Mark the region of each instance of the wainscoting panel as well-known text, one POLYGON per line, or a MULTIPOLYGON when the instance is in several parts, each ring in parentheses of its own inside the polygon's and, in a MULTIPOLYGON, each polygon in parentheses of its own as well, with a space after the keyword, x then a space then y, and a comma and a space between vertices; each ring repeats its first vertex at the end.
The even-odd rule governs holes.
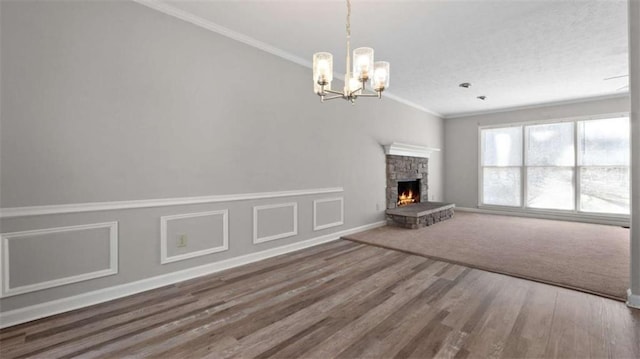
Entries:
POLYGON ((228 250, 229 248, 229 228, 228 210, 223 210, 184 214, 166 216, 162 216, 160 221, 161 243, 161 263, 164 264, 205 255, 228 250))
POLYGON ((258 206, 253 206, 253 244, 260 243, 284 238, 294 236, 298 234, 298 213, 297 202, 258 206))
POLYGON ((32 230, 0 234, 1 240, 0 258, 1 278, 1 297, 7 297, 115 274, 118 272, 118 222, 108 222, 82 225, 32 230))
POLYGON ((319 199, 313 201, 313 230, 316 231, 337 226, 344 225, 344 197, 336 197, 334 198, 319 199))

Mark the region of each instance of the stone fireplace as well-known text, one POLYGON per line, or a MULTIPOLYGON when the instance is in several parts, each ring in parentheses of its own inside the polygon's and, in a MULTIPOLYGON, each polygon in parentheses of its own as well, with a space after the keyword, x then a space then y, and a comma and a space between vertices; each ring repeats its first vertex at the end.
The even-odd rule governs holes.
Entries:
POLYGON ((428 198, 428 158, 415 157, 395 155, 386 155, 386 172, 387 180, 386 197, 387 209, 395 208, 404 205, 414 203, 426 202, 428 198), (411 201, 407 200, 402 204, 401 197, 404 193, 405 199, 409 194, 409 189, 413 195, 418 197, 411 201))
POLYGON ((387 223, 391 225, 414 229, 424 227, 454 217, 454 204, 428 201, 428 195, 429 155, 434 151, 440 150, 419 146, 395 143, 384 146, 386 157, 386 207, 387 223))

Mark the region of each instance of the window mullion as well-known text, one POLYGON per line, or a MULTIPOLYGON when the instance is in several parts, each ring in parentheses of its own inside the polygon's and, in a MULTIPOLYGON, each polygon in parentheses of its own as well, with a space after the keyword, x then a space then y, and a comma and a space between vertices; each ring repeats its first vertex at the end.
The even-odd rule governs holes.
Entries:
POLYGON ((580 183, 579 162, 581 159, 579 155, 578 144, 578 138, 579 132, 578 127, 578 121, 574 121, 574 159, 573 174, 574 196, 574 212, 579 212, 581 203, 580 194, 580 183))
POLYGON ((526 166, 527 162, 527 150, 526 152, 527 144, 527 139, 525 133, 525 126, 521 126, 522 145, 521 166, 521 178, 520 199, 521 203, 520 204, 521 209, 526 209, 527 184, 528 181, 527 176, 526 166))

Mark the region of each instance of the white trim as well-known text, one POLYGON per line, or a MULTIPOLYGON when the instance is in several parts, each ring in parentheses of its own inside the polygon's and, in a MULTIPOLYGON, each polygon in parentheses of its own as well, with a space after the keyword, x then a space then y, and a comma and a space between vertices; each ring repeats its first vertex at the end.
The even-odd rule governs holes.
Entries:
POLYGON ((313 201, 313 230, 316 231, 337 226, 344 225, 344 197, 335 197, 333 198, 319 199, 313 201), (336 222, 329 223, 317 226, 317 203, 331 202, 333 201, 340 201, 340 220, 336 222))
POLYGON ((221 261, 140 280, 77 295, 0 313, 0 329, 49 316, 97 304, 180 282, 203 276, 277 256, 336 240, 343 236, 383 226, 387 223, 382 221, 324 235, 307 240, 286 245, 221 261))
POLYGON ((525 212, 525 211, 513 209, 514 210, 502 209, 475 208, 467 207, 456 207, 456 211, 511 216, 533 218, 557 220, 580 222, 596 224, 612 225, 617 226, 629 226, 629 218, 613 217, 581 214, 580 216, 573 213, 555 213, 529 210, 525 212))
MULTIPOLYGON (((420 105, 413 102, 400 97, 392 93, 387 90, 384 90, 383 97, 391 99, 405 105, 435 116, 441 119, 445 118, 443 114, 437 112, 420 105)), ((339 74, 337 77, 339 79, 344 77, 344 74, 339 74)))
POLYGON ((542 119, 534 119, 526 121, 522 121, 497 124, 488 124, 484 125, 479 123, 478 128, 482 130, 487 129, 492 129, 516 127, 521 127, 539 125, 551 124, 569 122, 575 122, 597 120, 621 118, 630 118, 630 112, 612 112, 610 113, 605 113, 593 115, 585 115, 577 116, 542 119))
MULTIPOLYGON (((305 67, 311 69, 312 67, 312 62, 274 46, 241 33, 235 31, 203 18, 165 3, 154 0, 133 0, 133 1, 150 8, 182 20, 205 29, 253 47, 284 59, 305 67)), ((443 119, 442 115, 425 107, 385 91, 383 96, 421 111, 425 112, 443 119)), ((333 73, 335 78, 341 78, 344 74, 333 73)))
POLYGON ((443 119, 454 119, 478 116, 495 114, 509 112, 550 107, 582 103, 589 102, 602 101, 604 100, 629 97, 629 92, 622 92, 624 93, 619 93, 599 96, 569 100, 557 101, 528 105, 509 107, 500 109, 483 111, 468 112, 448 115, 444 115, 443 119))
POLYGON ((384 145, 385 154, 390 155, 409 156, 413 157, 430 158, 431 153, 440 151, 440 148, 432 148, 423 146, 415 145, 394 142, 388 145, 384 145))
POLYGON ((198 16, 160 1, 152 0, 133 0, 133 1, 150 8, 192 24, 205 29, 253 47, 305 67, 311 68, 313 64, 309 60, 299 57, 281 49, 251 37, 235 31, 198 16))
POLYGON ((94 202, 71 204, 19 207, 7 208, 0 208, 0 218, 10 218, 43 215, 88 212, 112 210, 131 209, 169 206, 199 204, 275 198, 312 195, 334 193, 339 193, 345 190, 341 187, 328 188, 267 192, 237 194, 171 198, 159 199, 138 200, 103 202, 94 202))
POLYGON ((629 307, 633 308, 640 309, 640 295, 638 294, 632 294, 631 288, 627 290, 627 296, 628 294, 626 305, 629 307))
POLYGON ((228 226, 228 209, 222 210, 183 214, 164 216, 160 217, 160 227, 161 237, 160 241, 161 257, 160 255, 161 264, 165 264, 173 262, 197 257, 209 254, 225 251, 229 249, 228 226), (221 246, 213 247, 200 250, 172 256, 168 256, 168 238, 167 231, 168 221, 189 218, 209 216, 215 216, 218 215, 223 215, 223 226, 222 230, 223 242, 221 246))
POLYGON ((3 298, 59 286, 116 274, 118 273, 118 222, 100 223, 33 230, 0 234, 2 243, 0 256, 2 273, 0 286, 1 290, 0 297, 3 298), (109 268, 102 270, 80 274, 46 281, 12 288, 10 286, 10 267, 9 240, 23 237, 27 237, 66 232, 95 229, 100 228, 109 228, 109 268))
POLYGON ((290 202, 292 203, 275 204, 271 205, 253 206, 253 243, 256 244, 294 236, 298 234, 298 211, 297 202, 290 202), (264 237, 258 237, 258 214, 260 210, 265 210, 278 208, 282 208, 285 207, 293 207, 293 230, 289 232, 280 233, 264 237))

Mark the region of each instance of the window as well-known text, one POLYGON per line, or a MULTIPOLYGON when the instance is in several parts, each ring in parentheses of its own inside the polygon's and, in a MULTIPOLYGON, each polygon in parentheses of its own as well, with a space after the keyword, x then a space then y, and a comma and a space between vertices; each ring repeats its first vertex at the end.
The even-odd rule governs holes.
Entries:
POLYGON ((521 195, 522 139, 522 127, 507 127, 509 128, 488 129, 482 131, 482 147, 483 159, 482 163, 483 191, 484 204, 511 206, 521 206, 521 195))
POLYGON ((617 213, 629 214, 630 173, 629 168, 630 159, 629 122, 628 118, 620 118, 618 119, 596 120, 578 122, 578 148, 580 199, 580 210, 586 212, 617 213))
POLYGON ((574 141, 574 123, 570 122, 561 123, 525 126, 525 139, 526 145, 525 150, 526 164, 527 194, 526 201, 527 207, 534 208, 573 210, 575 202, 573 189, 575 156, 574 141))
POLYGON ((481 204, 516 207, 525 209, 554 210, 585 213, 629 214, 629 117, 604 119, 566 121, 562 122, 480 129, 481 204))

